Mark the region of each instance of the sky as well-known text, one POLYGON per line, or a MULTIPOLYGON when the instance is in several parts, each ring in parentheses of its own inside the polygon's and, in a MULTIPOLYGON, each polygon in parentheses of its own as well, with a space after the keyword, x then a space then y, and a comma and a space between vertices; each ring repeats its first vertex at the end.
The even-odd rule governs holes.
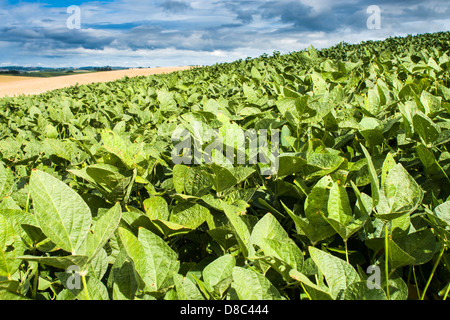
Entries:
POLYGON ((297 51, 313 46, 318 49, 332 46, 340 42, 355 43, 370 40, 380 40, 390 37, 450 30, 450 0, 417 1, 413 0, 375 0, 371 1, 353 0, 198 0, 176 0, 140 1, 122 0, 88 1, 58 1, 52 0, 32 1, 0 0, 0 66, 82 67, 89 66, 158 67, 193 65, 209 65, 268 54, 275 52, 287 53, 297 51))

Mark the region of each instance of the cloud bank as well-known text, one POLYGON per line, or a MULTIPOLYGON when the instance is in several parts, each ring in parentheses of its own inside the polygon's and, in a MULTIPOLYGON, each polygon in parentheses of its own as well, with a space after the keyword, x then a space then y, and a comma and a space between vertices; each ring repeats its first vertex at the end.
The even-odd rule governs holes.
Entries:
POLYGON ((177 0, 139 1, 123 0, 97 1, 14 1, 0 0, 0 66, 15 65, 65 67, 70 66, 79 67, 88 65, 99 66, 107 65, 133 67, 144 66, 209 65, 279 51, 283 53, 301 50, 312 45, 318 48, 328 47, 343 41, 354 43, 369 40, 377 40, 393 36, 450 30, 450 5, 447 0, 417 1, 394 1, 380 0, 370 4, 380 7, 380 29, 369 29, 366 22, 369 17, 367 2, 360 0, 333 1, 329 0, 283 0, 279 1, 263 0, 177 0), (79 7, 79 16, 74 16, 74 12, 66 9, 73 5, 79 7), (72 28, 70 23, 78 20, 80 28, 72 28))

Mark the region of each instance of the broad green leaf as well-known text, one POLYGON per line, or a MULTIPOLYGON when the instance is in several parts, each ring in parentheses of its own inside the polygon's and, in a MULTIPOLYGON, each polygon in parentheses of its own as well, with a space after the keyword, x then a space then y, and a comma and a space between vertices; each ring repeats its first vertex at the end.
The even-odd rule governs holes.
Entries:
POLYGON ((178 297, 179 300, 190 300, 188 301, 197 300, 204 300, 204 298, 201 293, 200 291, 192 280, 179 274, 174 274, 174 282, 178 297))
POLYGON ((231 188, 237 184, 238 182, 236 178, 230 170, 214 163, 210 165, 211 171, 212 169, 213 174, 209 176, 213 185, 214 185, 216 192, 219 194, 231 188))
POLYGON ((190 229, 195 229, 199 227, 202 223, 206 221, 207 218, 210 213, 208 209, 202 205, 193 203, 185 202, 179 202, 173 209, 170 215, 169 221, 183 226, 190 229))
POLYGON ((190 167, 182 165, 174 165, 173 174, 173 181, 175 189, 177 193, 191 195, 200 197, 208 193, 212 186, 211 182, 207 173, 202 169, 198 167, 190 167))
POLYGON ((277 220, 271 213, 267 213, 264 217, 259 220, 253 228, 250 238, 249 243, 249 256, 255 255, 256 251, 255 246, 261 247, 261 243, 263 239, 271 239, 288 242, 292 241, 289 237, 287 233, 280 224, 277 220))
POLYGON ((144 228, 139 229, 138 238, 131 232, 126 229, 119 227, 119 234, 127 253, 133 261, 136 269, 145 284, 145 292, 159 292, 169 287, 173 282, 173 275, 178 272, 180 265, 176 252, 171 249, 161 238, 144 228))
POLYGON ((330 224, 343 239, 346 242, 349 238, 349 237, 362 228, 368 217, 368 213, 364 203, 358 203, 358 208, 363 211, 360 217, 353 216, 352 210, 347 193, 344 187, 340 187, 338 183, 334 183, 330 191, 330 195, 328 201, 328 216, 324 216, 325 220, 330 224))
POLYGON ((15 256, 19 255, 23 252, 16 252, 13 247, 14 247, 21 251, 23 250, 20 241, 15 232, 12 225, 7 218, 0 214, 0 276, 5 278, 11 279, 12 276, 20 266, 20 260, 15 259, 15 256))
POLYGON ((293 147, 293 142, 294 144, 295 139, 296 138, 292 137, 289 127, 286 125, 284 125, 281 130, 280 142, 283 147, 293 147))
POLYGON ((431 119, 421 112, 417 111, 413 117, 413 123, 414 131, 418 133, 422 140, 426 145, 432 144, 439 136, 441 132, 441 130, 438 125, 435 124, 431 119))
POLYGON ((15 232, 13 224, 2 214, 0 214, 0 247, 2 250, 6 250, 8 246, 12 246, 14 244, 16 236, 16 232, 15 232))
POLYGON ((315 224, 302 217, 297 215, 291 210, 287 207, 281 202, 284 208, 294 222, 296 226, 297 230, 300 234, 305 234, 312 243, 313 245, 320 241, 328 238, 336 233, 336 232, 325 220, 325 224, 319 223, 320 224, 315 224))
POLYGON ((352 283, 360 281, 360 278, 356 270, 347 262, 321 250, 314 247, 308 247, 311 257, 319 269, 323 274, 331 291, 331 293, 334 299, 341 299, 343 293, 352 283))
POLYGON ((130 258, 126 255, 126 251, 123 249, 121 249, 114 262, 112 266, 107 285, 108 288, 113 288, 112 300, 133 300, 138 289, 140 280, 139 275, 138 275, 130 258))
POLYGON ((436 160, 436 159, 432 151, 422 144, 419 144, 416 148, 418 156, 419 156, 420 160, 424 166, 425 168, 426 173, 431 176, 441 172, 441 168, 436 160))
POLYGON ((364 117, 359 124, 361 128, 359 131, 361 134, 367 141, 370 145, 378 145, 383 143, 384 139, 382 132, 382 128, 381 123, 378 119, 370 117, 364 117))
POLYGON ((117 203, 99 218, 94 224, 92 228, 92 232, 87 235, 86 242, 86 250, 85 254, 92 260, 105 245, 118 227, 121 219, 122 213, 121 204, 117 203))
POLYGON ((43 232, 51 241, 64 250, 75 254, 85 239, 89 231, 92 218, 90 209, 81 197, 68 186, 61 181, 43 171, 35 170, 31 173, 30 184, 31 196, 36 218, 43 232))
POLYGON ((244 95, 250 103, 257 103, 258 99, 258 95, 256 91, 251 87, 244 83, 243 88, 243 93, 244 95))
MULTIPOLYGON (((390 295, 391 300, 407 300, 408 298, 409 289, 407 285, 403 279, 399 276, 397 276, 394 272, 393 276, 390 277, 388 282, 390 295)), ((382 278, 382 283, 385 284, 386 281, 382 278)), ((385 290, 385 286, 384 285, 384 290, 385 290)))
POLYGON ((325 80, 323 79, 319 73, 313 73, 312 75, 311 73, 311 78, 313 85, 313 93, 316 95, 324 94, 326 92, 327 88, 327 84, 325 80))
POLYGON ((281 178, 301 171, 302 167, 304 167, 307 163, 305 159, 301 158, 300 154, 292 153, 294 154, 284 153, 279 156, 278 161, 279 168, 277 174, 278 178, 281 178))
POLYGON ((236 179, 237 183, 240 183, 247 180, 255 171, 255 169, 251 167, 237 166, 230 170, 230 171, 236 179))
POLYGON ((352 220, 352 210, 348 196, 345 187, 341 187, 336 181, 331 188, 328 200, 327 208, 328 212, 327 218, 334 220, 345 226, 349 224, 352 220))
POLYGON ((387 204, 389 207, 389 214, 380 214, 377 216, 387 219, 398 217, 404 214, 411 214, 416 210, 421 203, 424 195, 423 191, 414 179, 401 164, 397 164, 388 172, 385 183, 383 185, 383 190, 386 196, 387 204))
POLYGON ((424 264, 430 261, 433 257, 436 251, 437 247, 437 243, 435 235, 431 229, 426 229, 411 233, 400 239, 397 242, 400 248, 412 257, 414 258, 414 265, 419 265, 424 264))
POLYGON ((262 79, 262 75, 261 74, 255 66, 253 66, 251 70, 251 74, 254 79, 260 80, 262 79))
POLYGON ((379 201, 380 201, 380 183, 378 179, 378 176, 373 163, 372 158, 366 148, 362 145, 361 144, 361 148, 364 154, 367 159, 370 180, 371 186, 371 190, 372 194, 371 194, 373 201, 373 206, 375 207, 377 206, 379 201))
POLYGON ((144 200, 143 204, 145 209, 146 214, 148 215, 151 220, 168 220, 170 214, 167 202, 164 198, 159 196, 155 196, 144 200))
POLYGON ((309 222, 316 225, 322 225, 327 224, 322 215, 328 216, 328 201, 331 187, 333 184, 333 179, 329 176, 325 176, 319 180, 310 191, 305 201, 304 205, 304 209, 305 215, 309 222))
POLYGON ((12 137, 3 137, 3 138, 0 142, 0 152, 2 153, 3 159, 14 160, 20 151, 21 145, 17 140, 12 137))
POLYGON ((189 167, 182 165, 176 164, 173 169, 173 182, 175 189, 177 193, 184 193, 185 189, 185 178, 187 174, 189 167))
POLYGON ((66 269, 72 266, 77 266, 82 269, 85 267, 89 257, 82 255, 59 256, 53 257, 43 257, 28 255, 23 256, 17 256, 16 259, 27 261, 32 261, 37 262, 41 264, 53 267, 60 269, 66 269))
POLYGON ((98 279, 94 276, 88 276, 87 279, 87 286, 86 290, 89 297, 89 298, 86 297, 86 293, 84 290, 79 293, 78 294, 77 299, 80 300, 86 300, 86 299, 99 301, 104 300, 109 300, 109 296, 108 294, 107 287, 98 279))
POLYGON ((75 285, 68 286, 71 281, 70 277, 81 277, 77 274, 73 275, 67 272, 60 272, 56 274, 60 280, 64 285, 73 295, 77 300, 94 300, 98 301, 105 300, 109 300, 108 290, 106 286, 98 279, 94 276, 88 273, 86 277, 86 288, 81 280, 75 285))
POLYGON ((385 292, 380 288, 368 288, 366 281, 360 281, 358 282, 354 282, 347 287, 343 293, 343 300, 387 300, 385 292))
POLYGON ((173 93, 165 90, 158 90, 157 93, 157 99, 159 102, 163 111, 172 111, 177 105, 176 101, 174 100, 173 93))
POLYGON ((441 107, 442 97, 438 96, 436 96, 426 91, 422 91, 420 98, 420 100, 426 112, 425 113, 428 117, 433 116, 437 114, 441 111, 441 107))
POLYGON ((202 274, 204 282, 205 287, 211 292, 216 292, 220 297, 227 290, 231 283, 232 271, 236 264, 235 258, 231 254, 227 254, 218 258, 209 264, 203 269, 202 274))
POLYGON ((94 164, 96 165, 89 166, 85 168, 86 174, 97 184, 106 190, 106 191, 111 192, 116 187, 119 182, 126 177, 120 173, 118 168, 114 166, 106 164, 94 164))
MULTIPOLYGON (((356 197, 357 201, 355 205, 355 209, 359 210, 359 215, 355 214, 356 218, 366 219, 371 213, 373 208, 372 207, 372 198, 366 194, 365 193, 361 193, 355 184, 351 180, 351 185, 356 197)), ((356 213, 356 210, 353 211, 356 213)))
POLYGON ((0 162, 0 201, 2 201, 6 196, 10 195, 13 189, 14 183, 14 177, 12 172, 10 168, 5 168, 2 162, 0 162))
POLYGON ((66 160, 70 162, 76 161, 76 157, 79 150, 75 142, 65 140, 51 139, 48 138, 44 140, 43 146, 47 149, 52 153, 58 157, 66 160))
POLYGON ((433 211, 433 217, 434 217, 438 218, 441 223, 445 226, 450 226, 450 200, 447 200, 447 201, 443 203, 436 207, 433 211))
POLYGON ((415 258, 410 255, 399 247, 392 239, 388 239, 388 254, 389 266, 390 270, 394 270, 401 267, 409 265, 413 265, 415 262, 415 258))
POLYGON ((192 229, 177 223, 169 221, 161 220, 152 220, 153 226, 155 226, 160 233, 166 237, 173 237, 179 235, 183 235, 188 233, 192 231, 192 229))
POLYGON ((15 292, 10 291, 6 289, 0 288, 0 300, 31 300, 25 296, 22 295, 15 292))
POLYGON ((298 114, 296 104, 298 104, 298 99, 291 98, 279 97, 276 102, 276 106, 281 115, 294 126, 298 126, 299 125, 300 115, 298 114))
POLYGON ((367 96, 365 96, 363 107, 369 114, 369 115, 374 116, 376 117, 382 110, 383 101, 383 97, 381 96, 380 95, 380 91, 376 88, 369 88, 367 94, 367 96))
POLYGON ((394 240, 400 239, 407 235, 409 231, 411 228, 411 219, 410 215, 403 215, 399 217, 394 219, 393 219, 388 222, 389 234, 394 240))
POLYGON ((291 269, 302 270, 304 259, 303 253, 294 241, 290 241, 290 239, 282 241, 280 240, 268 238, 262 238, 260 247, 263 251, 265 255, 274 257, 280 260, 285 266, 285 271, 279 270, 281 272, 285 272, 291 269))
POLYGON ((249 226, 243 218, 242 216, 245 215, 246 211, 239 207, 235 205, 230 205, 222 202, 222 206, 226 216, 229 220, 232 226, 234 231, 241 250, 244 256, 247 257, 249 253, 249 246, 250 242, 251 230, 249 226))
POLYGON ((1 280, 0 283, 0 289, 4 289, 9 291, 16 292, 20 284, 20 282, 16 280, 1 280))
POLYGON ((307 156, 307 161, 308 167, 305 172, 308 178, 318 177, 322 177, 331 173, 338 169, 344 162, 346 159, 336 154, 328 153, 321 153, 313 152, 307 156))
POLYGON ((125 134, 120 134, 114 131, 110 130, 104 130, 100 133, 102 141, 102 150, 104 150, 108 153, 120 160, 118 161, 112 161, 116 166, 119 165, 127 169, 131 169, 138 168, 139 172, 137 173, 141 176, 143 169, 139 167, 138 163, 143 160, 145 160, 144 143, 145 142, 137 140, 132 143, 129 141, 129 137, 125 134))
POLYGON ((387 177, 387 173, 396 165, 395 159, 393 157, 391 153, 388 153, 383 163, 382 170, 381 181, 381 185, 384 185, 387 177))
POLYGON ((313 300, 333 300, 333 298, 330 292, 329 293, 329 288, 324 286, 323 287, 319 286, 311 281, 309 278, 302 273, 292 268, 289 272, 291 278, 297 281, 302 283, 306 286, 308 294, 310 295, 313 300))
POLYGON ((94 275, 97 279, 102 280, 104 275, 105 275, 109 268, 109 259, 108 254, 105 249, 106 248, 101 248, 88 262, 89 264, 87 269, 90 274, 94 275))
POLYGON ((232 271, 232 275, 233 279, 232 288, 234 289, 239 300, 283 300, 283 298, 279 292, 273 284, 263 275, 253 270, 235 266, 232 271))

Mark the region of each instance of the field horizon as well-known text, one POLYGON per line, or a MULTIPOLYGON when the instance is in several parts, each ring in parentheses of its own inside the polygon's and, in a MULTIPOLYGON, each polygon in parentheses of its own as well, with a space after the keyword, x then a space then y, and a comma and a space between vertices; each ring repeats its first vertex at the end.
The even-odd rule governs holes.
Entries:
POLYGON ((114 81, 122 78, 126 76, 128 77, 145 76, 172 72, 186 70, 193 67, 187 66, 183 67, 168 67, 146 68, 133 68, 120 70, 104 71, 100 71, 77 74, 70 74, 44 78, 21 76, 0 75, 0 98, 7 96, 11 97, 24 94, 25 95, 33 95, 43 93, 54 90, 68 87, 76 85, 89 84, 93 83, 114 81))

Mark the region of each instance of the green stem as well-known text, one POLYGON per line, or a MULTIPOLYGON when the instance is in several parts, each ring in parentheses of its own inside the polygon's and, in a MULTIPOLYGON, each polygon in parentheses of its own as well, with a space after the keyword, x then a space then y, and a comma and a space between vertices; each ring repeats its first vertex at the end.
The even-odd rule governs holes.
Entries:
POLYGON ((441 250, 439 255, 434 265, 431 273, 424 290, 420 299, 421 300, 423 300, 425 296, 427 290, 430 284, 435 272, 440 261, 442 257, 445 250, 445 246, 443 246, 442 250, 441 250))
POLYGON ((32 189, 28 188, 29 189, 28 191, 26 203, 25 208, 25 212, 28 213, 29 211, 30 196, 31 190, 32 189))
POLYGON ((313 300, 312 299, 308 292, 304 286, 303 283, 300 283, 300 284, 303 289, 303 290, 307 296, 309 300, 313 300))
POLYGON ((385 224, 385 269, 386 287, 386 291, 387 299, 390 300, 389 285, 389 254, 388 247, 389 249, 388 236, 388 230, 387 221, 385 224))
POLYGON ((347 240, 344 240, 345 247, 346 259, 347 263, 349 263, 348 247, 347 240))
POLYGON ((85 272, 81 272, 81 276, 83 285, 86 298, 86 300, 91 300, 87 289, 87 285, 85 272))
POLYGON ((436 163, 445 176, 446 177, 449 182, 450 180, 450 179, 445 171, 437 161, 434 163, 436 163))
POLYGON ((36 272, 33 280, 32 297, 33 301, 34 299, 35 301, 38 288, 39 269, 39 266, 37 266, 36 272))
POLYGON ((410 283, 412 270, 412 266, 409 266, 407 279, 406 284, 409 285, 410 283))
POLYGON ((446 291, 444 295, 443 300, 446 300, 450 290, 450 282, 447 287, 446 291))
POLYGON ((415 268, 413 265, 412 267, 414 280, 417 292, 417 297, 420 297, 420 291, 419 286, 417 280, 416 274, 415 272, 415 268))

